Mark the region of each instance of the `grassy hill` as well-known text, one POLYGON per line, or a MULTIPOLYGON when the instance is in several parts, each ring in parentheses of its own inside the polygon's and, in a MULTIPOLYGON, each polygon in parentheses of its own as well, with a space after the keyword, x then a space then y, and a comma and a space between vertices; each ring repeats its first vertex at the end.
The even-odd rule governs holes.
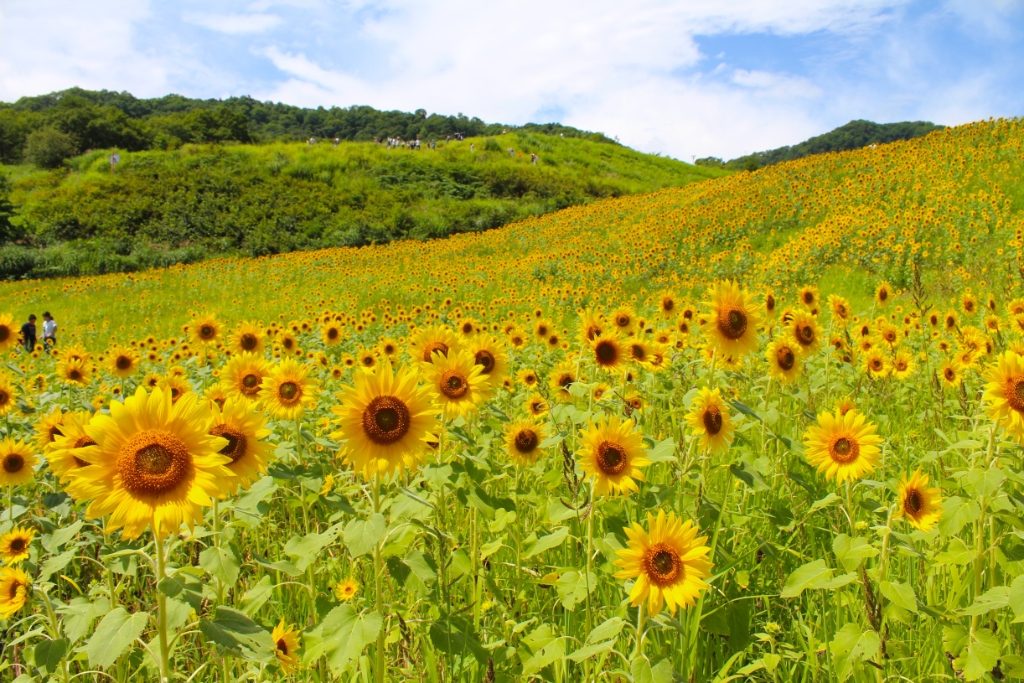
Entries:
MULTIPOLYGON (((113 338, 136 338, 144 331, 167 336, 181 329, 185 309, 218 312, 226 322, 248 318, 317 317, 321 310, 364 310, 399 302, 408 307, 439 303, 442 298, 484 310, 505 305, 527 308, 545 300, 571 319, 577 306, 632 297, 642 300, 665 288, 700 298, 708 281, 725 277, 762 285, 781 295, 804 285, 839 285, 855 299, 868 300, 876 283, 886 279, 899 289, 910 289, 918 275, 937 298, 966 290, 1004 292, 1021 283, 1024 196, 1024 123, 1004 120, 944 130, 919 139, 850 152, 827 154, 647 195, 615 198, 531 219, 494 231, 423 243, 407 242, 361 248, 329 249, 253 260, 232 258, 121 277, 1 284, 0 299, 20 315, 70 295, 76 309, 67 312, 69 326, 95 346, 113 338), (77 316, 79 310, 105 310, 100 320, 77 316)), ((521 164, 527 172, 542 174, 551 170, 490 152, 499 169, 521 164)), ((293 148, 295 158, 327 159, 335 150, 293 148)), ((439 151, 434 158, 468 154, 468 146, 439 151)), ((413 161, 429 157, 405 151, 390 158, 413 161)), ((238 148, 223 155, 265 153, 270 150, 238 148)), ((95 168, 82 177, 96 179, 109 177, 95 168)), ((387 158, 388 152, 366 147, 366 152, 387 158)), ((628 150, 601 148, 609 154, 628 154, 628 150)), ((583 163, 564 160, 559 168, 583 163)), ((669 163, 647 157, 651 164, 669 163)))
POLYGON ((22 166, 13 168, 11 198, 16 211, 17 243, 0 249, 0 277, 36 277, 128 271, 225 255, 260 255, 321 247, 360 246, 408 238, 421 239, 489 229, 517 220, 601 198, 644 192, 723 175, 721 170, 699 168, 667 158, 643 154, 621 146, 577 138, 520 132, 439 143, 436 148, 406 149, 372 143, 185 146, 175 151, 121 152, 119 165, 111 169, 109 149, 76 157, 67 168, 49 171, 22 166))

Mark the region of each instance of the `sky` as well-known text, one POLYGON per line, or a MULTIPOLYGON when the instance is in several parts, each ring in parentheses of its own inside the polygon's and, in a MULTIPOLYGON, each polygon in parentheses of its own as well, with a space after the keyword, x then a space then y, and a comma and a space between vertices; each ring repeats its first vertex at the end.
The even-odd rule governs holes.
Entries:
POLYGON ((377 108, 468 116, 499 123, 555 122, 603 133, 635 149, 688 161, 709 155, 725 159, 798 142, 858 118, 884 122, 924 119, 949 126, 992 117, 1024 116, 1024 0, 578 0, 490 0, 0 0, 0 102, 74 87, 126 91, 142 98, 174 93, 203 99, 243 96, 306 107, 368 105, 377 108))

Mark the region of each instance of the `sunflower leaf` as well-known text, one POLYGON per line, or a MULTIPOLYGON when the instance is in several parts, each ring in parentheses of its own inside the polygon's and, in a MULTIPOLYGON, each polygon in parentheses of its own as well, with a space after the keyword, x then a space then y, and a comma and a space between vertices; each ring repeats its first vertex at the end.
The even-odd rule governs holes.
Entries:
POLYGON ((387 529, 386 521, 383 515, 376 513, 365 520, 356 519, 351 521, 345 526, 343 536, 344 542, 351 556, 355 558, 369 553, 384 536, 387 529))
POLYGON ((206 638, 232 654, 260 661, 269 661, 273 656, 274 644, 269 632, 242 612, 227 607, 217 606, 213 620, 204 619, 200 621, 200 629, 206 638))
POLYGON ((527 559, 562 544, 569 535, 569 527, 563 526, 555 529, 552 533, 538 538, 527 544, 522 554, 522 559, 527 559))
POLYGON ((240 565, 237 555, 232 547, 210 546, 201 552, 199 556, 199 565, 211 575, 221 581, 223 585, 233 585, 237 579, 239 573, 240 565))
POLYGON ((307 663, 313 663, 322 656, 326 657, 328 665, 333 673, 340 674, 352 663, 357 661, 367 645, 375 641, 383 623, 381 616, 375 612, 360 614, 350 605, 341 605, 331 610, 320 624, 305 635, 305 652, 302 659, 307 663))
POLYGON ((833 575, 833 569, 827 566, 823 559, 818 559, 803 565, 789 575, 780 594, 781 598, 792 598, 797 597, 805 590, 822 588, 827 586, 833 575))
POLYGON ((90 665, 103 669, 113 664, 129 646, 133 642, 142 634, 148 622, 149 616, 146 612, 129 613, 122 607, 117 607, 102 618, 92 636, 85 645, 77 649, 86 654, 90 665))

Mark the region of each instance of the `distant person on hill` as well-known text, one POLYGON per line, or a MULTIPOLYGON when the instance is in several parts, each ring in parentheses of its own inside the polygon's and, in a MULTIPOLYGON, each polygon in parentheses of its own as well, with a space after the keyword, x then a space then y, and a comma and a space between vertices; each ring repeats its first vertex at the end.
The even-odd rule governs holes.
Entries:
POLYGON ((34 351, 37 340, 36 323, 35 325, 36 317, 34 314, 29 314, 27 322, 22 325, 21 330, 22 342, 26 351, 30 352, 34 351))
POLYGON ((57 341, 56 337, 57 323, 48 311, 43 313, 43 323, 42 327, 43 333, 43 343, 45 349, 55 345, 57 341))

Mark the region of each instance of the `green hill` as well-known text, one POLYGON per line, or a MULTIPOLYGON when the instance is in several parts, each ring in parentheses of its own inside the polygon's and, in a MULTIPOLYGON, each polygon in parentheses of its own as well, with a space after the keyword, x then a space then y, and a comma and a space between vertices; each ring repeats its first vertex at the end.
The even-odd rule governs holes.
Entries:
POLYGON ((943 127, 932 123, 919 121, 881 124, 864 120, 855 120, 821 135, 816 136, 795 145, 782 147, 739 157, 726 162, 716 158, 699 158, 696 163, 703 166, 722 167, 734 170, 755 170, 762 167, 782 162, 789 161, 820 153, 844 151, 862 148, 874 144, 881 144, 920 137, 943 127))
POLYGON ((723 175, 720 169, 701 168, 658 156, 646 155, 618 145, 577 137, 519 131, 491 137, 444 141, 415 150, 374 143, 276 143, 261 145, 187 145, 171 151, 120 152, 120 162, 113 168, 109 161, 113 148, 95 151, 73 158, 54 171, 25 166, 9 167, 13 217, 0 257, 0 277, 42 277, 137 270, 223 255, 257 255, 334 246, 358 246, 409 238, 421 239, 492 228, 512 221, 596 199, 650 191, 723 175))

